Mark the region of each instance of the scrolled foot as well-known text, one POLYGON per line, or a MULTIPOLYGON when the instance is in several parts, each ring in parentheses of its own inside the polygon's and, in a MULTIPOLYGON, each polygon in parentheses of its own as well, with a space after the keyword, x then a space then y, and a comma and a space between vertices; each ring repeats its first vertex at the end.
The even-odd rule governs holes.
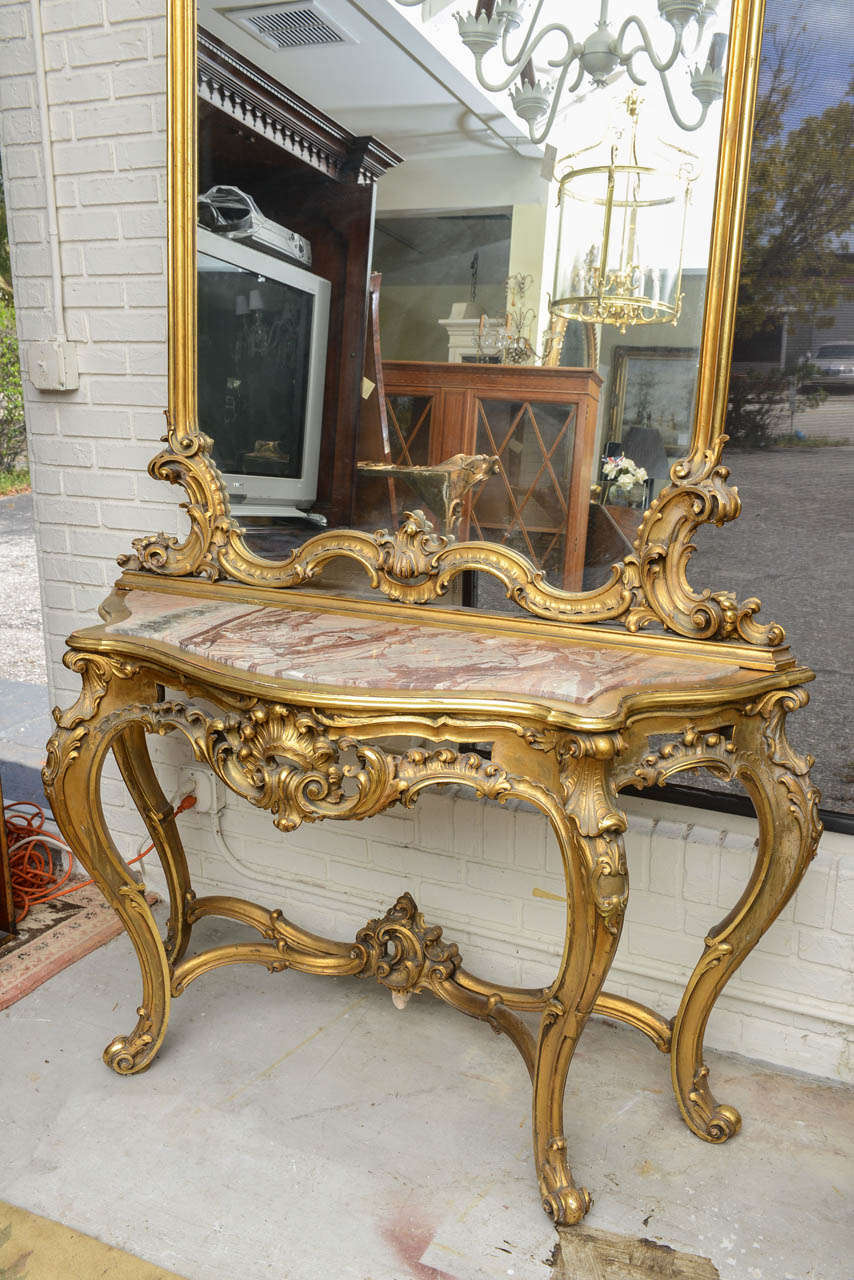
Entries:
POLYGON ((711 1092, 708 1083, 708 1067, 704 1065, 697 1072, 694 1078, 694 1085, 688 1096, 685 1112, 685 1117, 689 1126, 696 1135, 708 1142, 718 1144, 725 1142, 739 1132, 742 1123, 740 1114, 734 1107, 718 1103, 711 1092))
POLYGON ((592 1200, 587 1190, 575 1186, 566 1161, 566 1144, 564 1138, 555 1138, 549 1142, 547 1156, 540 1174, 539 1180, 544 1210, 557 1227, 574 1225, 581 1221, 591 1207, 592 1200))
POLYGON ((134 1031, 128 1036, 117 1037, 108 1044, 103 1053, 103 1061, 119 1075, 129 1075, 143 1071, 150 1065, 156 1051, 155 1038, 152 1032, 152 1020, 143 1007, 138 1009, 139 1021, 134 1031))

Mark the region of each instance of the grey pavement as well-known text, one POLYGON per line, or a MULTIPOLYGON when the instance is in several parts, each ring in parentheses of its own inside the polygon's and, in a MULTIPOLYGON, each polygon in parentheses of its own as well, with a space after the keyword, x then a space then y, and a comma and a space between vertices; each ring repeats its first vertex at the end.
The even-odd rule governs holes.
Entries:
POLYGON ((799 410, 792 416, 785 410, 781 411, 776 431, 780 433, 803 432, 808 438, 820 438, 833 441, 837 444, 854 444, 854 395, 848 394, 831 393, 819 406, 799 410))
MULTIPOLYGON (((272 977, 258 964, 207 975, 175 1003, 162 1052, 150 1071, 123 1078, 104 1068, 101 1047, 131 1027, 139 1000, 139 969, 127 938, 121 936, 78 962, 0 1015, 4 1076, 4 1197, 194 1280, 553 1280, 594 1276, 555 1257, 558 1239, 541 1209, 531 1162, 530 1089, 524 1068, 510 1042, 425 996, 416 996, 401 1013, 381 986, 348 978, 319 979, 293 971, 272 977)), ((637 1031, 593 1019, 582 1038, 568 1077, 565 1132, 573 1172, 595 1197, 587 1227, 660 1244, 655 1275, 691 1275, 666 1249, 709 1257, 724 1280, 850 1280, 854 1245, 851 1089, 729 1055, 707 1053, 714 1093, 744 1114, 743 1132, 722 1146, 699 1141, 682 1123, 672 1096, 666 1059, 637 1031)), ((205 947, 233 938, 231 922, 204 920, 205 947)))
POLYGON ((760 621, 781 621, 796 657, 815 671, 817 679, 810 686, 810 705, 790 720, 792 743, 817 757, 813 777, 821 789, 827 810, 854 811, 854 747, 851 724, 851 677, 854 666, 854 611, 851 588, 854 559, 854 517, 851 510, 854 487, 854 445, 821 447, 775 448, 755 451, 729 450, 724 457, 743 502, 741 517, 720 529, 705 527, 697 532, 697 552, 687 571, 693 587, 734 590, 740 600, 755 595, 763 601, 760 621))
POLYGON ((0 679, 0 774, 5 802, 27 800, 46 806, 40 775, 45 756, 45 745, 53 727, 47 684, 38 685, 20 681, 0 679))
POLYGON ((47 739, 52 729, 46 670, 34 533, 32 495, 26 494, 0 499, 0 705, 0 777, 5 801, 30 800, 45 806, 40 774, 47 739))
POLYGON ((33 519, 33 502, 31 493, 0 498, 0 634, 0 677, 44 685, 47 679, 33 519))

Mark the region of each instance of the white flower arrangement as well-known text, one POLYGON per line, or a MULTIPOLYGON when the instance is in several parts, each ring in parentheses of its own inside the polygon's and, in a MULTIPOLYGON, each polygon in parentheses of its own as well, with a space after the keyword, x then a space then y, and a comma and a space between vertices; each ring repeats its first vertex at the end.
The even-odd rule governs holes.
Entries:
POLYGON ((627 492, 648 479, 647 471, 625 455, 621 454, 617 456, 604 456, 603 461, 603 476, 609 482, 607 488, 615 487, 627 492))

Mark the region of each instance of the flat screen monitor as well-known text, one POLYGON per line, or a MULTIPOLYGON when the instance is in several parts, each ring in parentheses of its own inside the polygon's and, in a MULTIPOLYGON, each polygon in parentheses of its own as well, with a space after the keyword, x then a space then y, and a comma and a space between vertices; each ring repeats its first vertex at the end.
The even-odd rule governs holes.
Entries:
POLYGON ((200 227, 198 231, 198 396, 201 429, 213 438, 213 457, 224 476, 237 515, 308 515, 317 495, 329 313, 330 283, 308 270, 200 227))

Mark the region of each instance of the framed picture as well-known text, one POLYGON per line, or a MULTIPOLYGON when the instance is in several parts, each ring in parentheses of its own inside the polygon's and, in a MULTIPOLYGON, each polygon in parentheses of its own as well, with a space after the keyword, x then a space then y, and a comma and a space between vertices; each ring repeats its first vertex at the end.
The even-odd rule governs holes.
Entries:
POLYGON ((691 436, 699 352, 696 348, 618 346, 613 349, 608 406, 609 439, 616 441, 625 440, 630 431, 656 432, 663 450, 671 457, 688 448, 691 436))

